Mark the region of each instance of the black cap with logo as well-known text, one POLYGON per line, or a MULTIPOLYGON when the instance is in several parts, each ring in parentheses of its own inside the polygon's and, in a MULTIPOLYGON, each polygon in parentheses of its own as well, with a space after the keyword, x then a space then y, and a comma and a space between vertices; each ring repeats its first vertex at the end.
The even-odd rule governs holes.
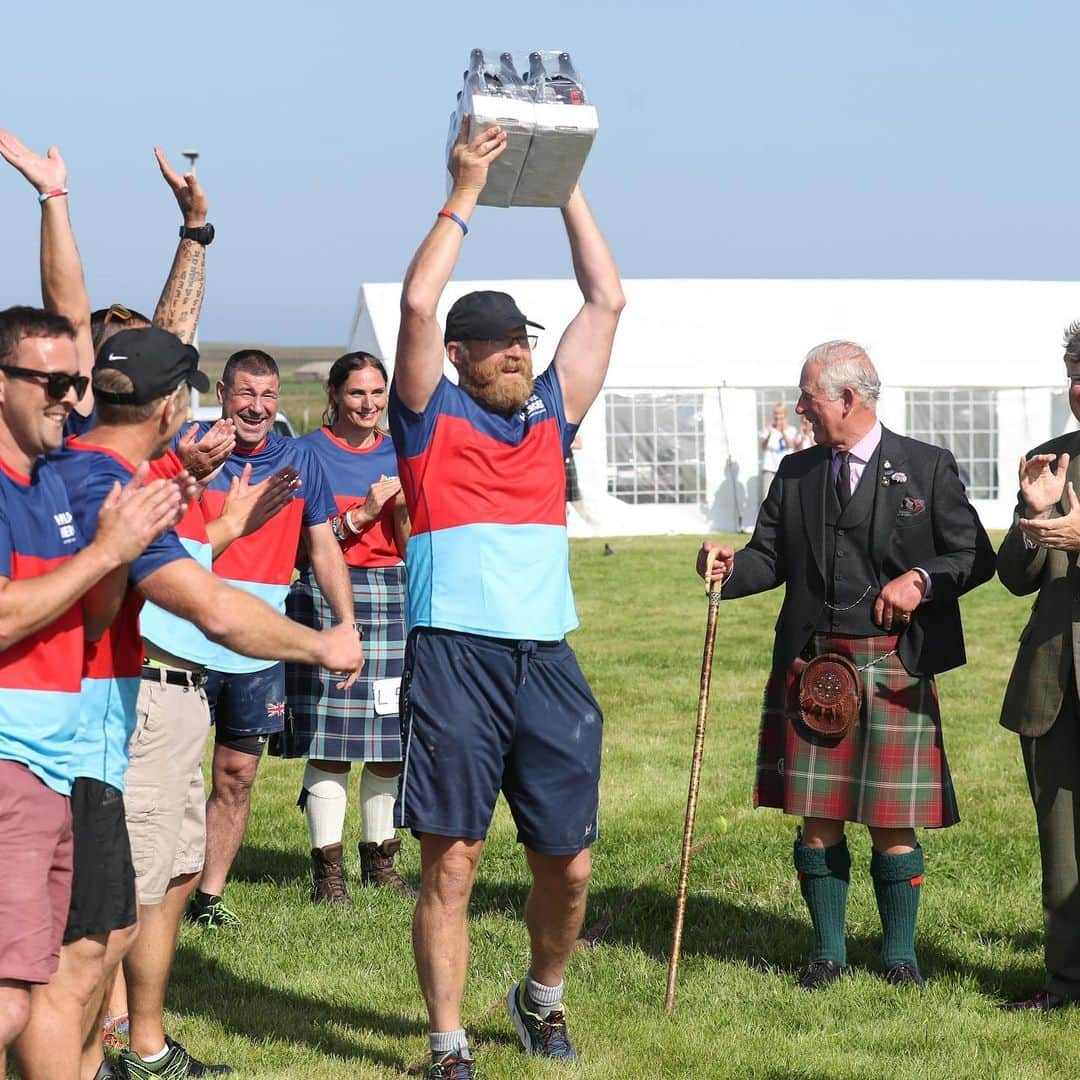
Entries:
POLYGON ((105 341, 97 354, 93 374, 94 393, 100 400, 113 404, 144 404, 169 395, 185 382, 201 392, 209 391, 210 383, 206 374, 198 370, 199 354, 195 348, 182 342, 176 335, 156 326, 122 331, 105 341), (124 393, 99 388, 98 372, 116 370, 129 378, 133 385, 132 391, 124 393))
POLYGON ((543 330, 543 326, 527 319, 510 295, 497 291, 474 291, 463 296, 454 303, 448 312, 444 336, 444 341, 490 340, 500 338, 523 325, 543 330))

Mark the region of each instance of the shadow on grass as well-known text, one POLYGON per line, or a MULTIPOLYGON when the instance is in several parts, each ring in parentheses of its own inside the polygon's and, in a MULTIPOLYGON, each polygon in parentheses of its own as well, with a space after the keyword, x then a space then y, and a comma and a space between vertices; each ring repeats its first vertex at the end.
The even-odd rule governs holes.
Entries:
POLYGON ((169 991, 169 1008, 193 1016, 200 1016, 221 1024, 226 1031, 244 1036, 256 1043, 269 1040, 301 1043, 326 1054, 349 1060, 362 1060, 403 1071, 408 1063, 403 1057, 378 1051, 363 1043, 363 1032, 370 1030, 399 1039, 414 1039, 427 1033, 427 1025, 398 1015, 377 1013, 363 1007, 339 1005, 298 991, 281 989, 238 976, 223 965, 182 942, 178 946, 175 972, 169 991), (355 1038, 343 1036, 332 1028, 339 1026, 356 1032, 355 1038))
MULTIPOLYGON (((301 881, 309 885, 311 880, 311 862, 309 853, 298 848, 289 850, 261 846, 245 843, 240 849, 230 873, 230 880, 256 884, 270 882, 282 884, 294 881, 301 881)), ((354 850, 352 857, 356 857, 354 850)))
MULTIPOLYGON (((797 918, 710 895, 692 894, 688 897, 682 948, 684 956, 700 956, 745 963, 756 969, 800 973, 812 954, 813 937, 809 917, 797 918)), ((591 894, 586 926, 600 926, 603 931, 597 943, 632 946, 665 963, 670 955, 675 901, 671 894, 649 886, 640 890, 628 905, 624 905, 625 892, 608 889, 591 894)), ((932 940, 917 943, 920 967, 928 977, 954 972, 974 981, 983 993, 998 1000, 1006 993, 1031 990, 1044 975, 1038 962, 1020 971, 975 961, 932 940)), ((848 964, 864 970, 880 970, 880 934, 854 933, 848 930, 848 964)), ((1037 951, 1042 942, 1039 934, 1003 934, 990 930, 979 933, 973 929, 972 936, 999 940, 1012 949, 1037 951)))

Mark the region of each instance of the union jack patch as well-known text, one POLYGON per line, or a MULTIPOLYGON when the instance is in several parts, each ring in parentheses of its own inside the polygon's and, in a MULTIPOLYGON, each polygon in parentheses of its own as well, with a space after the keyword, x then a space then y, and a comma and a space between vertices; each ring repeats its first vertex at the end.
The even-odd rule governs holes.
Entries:
POLYGON ((268 703, 266 707, 267 717, 273 719, 284 718, 285 712, 285 704, 283 700, 282 702, 268 703))

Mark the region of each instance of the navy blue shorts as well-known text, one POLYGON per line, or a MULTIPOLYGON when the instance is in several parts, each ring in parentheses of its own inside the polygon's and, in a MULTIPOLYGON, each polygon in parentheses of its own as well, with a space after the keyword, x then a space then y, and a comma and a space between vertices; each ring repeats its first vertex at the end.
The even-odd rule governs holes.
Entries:
POLYGON ((220 743, 277 733, 283 731, 285 708, 284 663, 278 662, 269 667, 253 673, 226 673, 209 670, 204 688, 215 728, 215 741, 220 743))
POLYGON ((567 855, 579 852, 597 840, 602 714, 567 642, 514 641, 420 627, 409 634, 400 696, 404 765, 395 812, 397 825, 419 833, 482 840, 486 835, 500 789, 505 795, 516 825, 518 841, 540 854, 567 855))

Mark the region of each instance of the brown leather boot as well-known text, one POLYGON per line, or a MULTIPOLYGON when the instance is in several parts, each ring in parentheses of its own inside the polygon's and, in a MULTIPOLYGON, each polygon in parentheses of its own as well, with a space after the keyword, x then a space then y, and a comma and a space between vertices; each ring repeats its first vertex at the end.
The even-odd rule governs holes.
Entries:
POLYGON ((347 890, 343 862, 343 846, 341 842, 321 848, 311 849, 313 884, 311 896, 312 901, 318 903, 331 903, 351 906, 351 900, 347 890))
POLYGON ((401 847, 401 840, 395 837, 378 844, 371 842, 360 842, 359 847, 361 866, 361 884, 379 887, 390 886, 404 896, 415 897, 417 892, 400 876, 394 866, 395 857, 401 847))

